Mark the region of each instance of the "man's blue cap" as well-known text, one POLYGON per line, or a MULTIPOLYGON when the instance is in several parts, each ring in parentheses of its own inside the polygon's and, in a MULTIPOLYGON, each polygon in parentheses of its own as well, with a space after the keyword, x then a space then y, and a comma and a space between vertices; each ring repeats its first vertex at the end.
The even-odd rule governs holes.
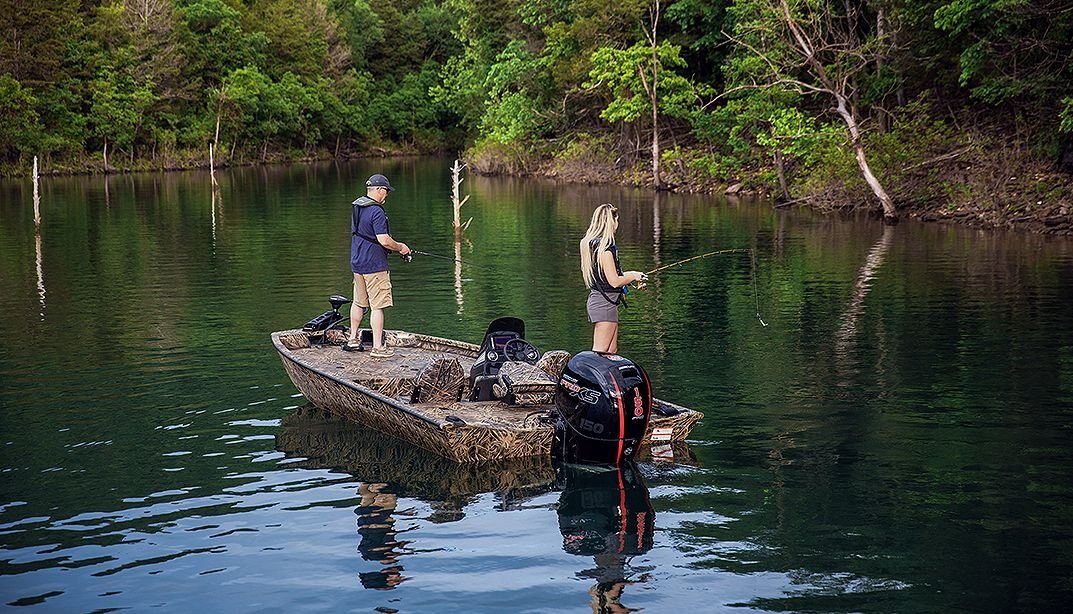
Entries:
POLYGON ((381 187, 386 188, 389 192, 394 190, 386 176, 379 174, 372 174, 366 182, 366 187, 381 187))

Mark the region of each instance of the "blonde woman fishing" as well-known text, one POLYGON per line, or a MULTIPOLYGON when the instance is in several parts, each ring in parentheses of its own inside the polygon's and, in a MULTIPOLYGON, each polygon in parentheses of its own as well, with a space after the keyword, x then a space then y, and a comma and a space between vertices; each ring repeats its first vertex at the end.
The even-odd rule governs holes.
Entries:
POLYGON ((602 204, 594 211, 589 228, 580 242, 581 270, 585 282, 590 291, 587 303, 588 320, 594 324, 593 351, 612 353, 617 353, 618 321, 618 308, 623 301, 627 285, 633 282, 644 282, 648 276, 638 271, 623 272, 618 258, 615 235, 618 225, 617 208, 610 204, 602 204))

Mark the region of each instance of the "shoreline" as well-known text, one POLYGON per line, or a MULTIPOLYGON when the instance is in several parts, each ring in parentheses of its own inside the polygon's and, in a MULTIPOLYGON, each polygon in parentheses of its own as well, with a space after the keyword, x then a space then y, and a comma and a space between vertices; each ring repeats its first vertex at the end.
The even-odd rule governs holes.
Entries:
MULTIPOLYGON (((926 185, 893 190, 900 218, 984 228, 1015 230, 1053 236, 1073 236, 1073 176, 1043 167, 1021 169, 1021 176, 1004 177, 999 191, 987 184, 994 172, 985 164, 969 165, 961 169, 943 168, 943 173, 958 178, 966 188, 960 199, 926 185), (972 199, 965 195, 983 191, 986 198, 972 199), (974 174, 968 171, 974 167, 980 169, 974 174)), ((778 198, 770 189, 758 188, 746 173, 742 180, 729 183, 709 178, 699 178, 679 165, 664 172, 665 192, 763 198, 771 200, 773 208, 802 207, 825 213, 862 212, 881 217, 878 206, 871 194, 861 190, 861 186, 833 185, 786 200, 778 198)), ((608 185, 652 189, 652 182, 644 163, 621 169, 592 161, 544 159, 517 164, 470 164, 470 171, 482 176, 527 177, 567 184, 608 185)), ((161 165, 136 160, 135 164, 102 169, 98 160, 61 164, 38 173, 41 177, 99 176, 152 172, 161 173, 210 170, 206 160, 190 158, 185 161, 161 165)), ((425 152, 377 147, 372 155, 349 155, 338 157, 328 154, 302 157, 270 156, 265 160, 217 164, 216 169, 361 160, 379 158, 399 158, 443 155, 447 152, 425 152)), ((12 173, 8 167, 0 177, 7 179, 31 178, 32 172, 12 173)))
MULTIPOLYGON (((1037 163, 1023 165, 1014 176, 1001 175, 1002 181, 994 182, 996 164, 988 164, 986 160, 975 160, 969 164, 934 166, 930 172, 955 178, 963 190, 951 195, 946 184, 933 185, 919 180, 888 186, 898 208, 899 218, 983 228, 1012 230, 1052 236, 1073 236, 1073 176, 1037 163)), ((775 208, 800 207, 827 214, 863 212, 882 219, 882 213, 878 202, 861 180, 860 185, 830 184, 788 200, 781 199, 769 189, 759 188, 748 172, 732 183, 696 176, 685 171, 682 164, 678 169, 670 168, 662 174, 667 192, 708 194, 769 199, 775 208)), ((522 165, 492 165, 492 172, 473 171, 485 176, 515 176, 539 178, 567 184, 609 184, 652 189, 650 172, 644 163, 623 169, 612 168, 605 164, 545 159, 522 165), (512 166, 512 172, 502 172, 512 166)))

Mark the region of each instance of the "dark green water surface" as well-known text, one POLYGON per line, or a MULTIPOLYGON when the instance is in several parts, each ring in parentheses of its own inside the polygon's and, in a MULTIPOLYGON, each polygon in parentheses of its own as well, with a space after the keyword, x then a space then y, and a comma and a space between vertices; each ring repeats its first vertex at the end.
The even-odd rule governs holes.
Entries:
POLYGON ((270 331, 297 326, 325 309, 329 293, 349 293, 349 207, 370 172, 386 172, 398 189, 387 203, 393 234, 413 248, 454 257, 447 159, 223 170, 214 203, 207 173, 45 179, 41 191, 44 223, 36 241, 30 182, 0 182, 0 604, 40 611, 421 612, 735 612, 1042 612, 1063 610, 1073 594, 1073 241, 907 222, 891 229, 866 219, 839 219, 714 198, 468 176, 461 276, 450 261, 419 255, 408 265, 392 259, 395 300, 387 326, 477 342, 490 318, 521 316, 539 349, 584 350, 591 340, 575 247, 595 205, 610 200, 621 207, 620 252, 626 268, 647 270, 713 249, 754 248, 756 286, 748 254, 718 255, 664 271, 623 310, 620 352, 647 367, 658 396, 705 412, 677 463, 645 462, 622 494, 615 474, 556 475, 550 464, 537 461, 472 469, 454 466, 317 412, 292 387, 269 340, 270 331))

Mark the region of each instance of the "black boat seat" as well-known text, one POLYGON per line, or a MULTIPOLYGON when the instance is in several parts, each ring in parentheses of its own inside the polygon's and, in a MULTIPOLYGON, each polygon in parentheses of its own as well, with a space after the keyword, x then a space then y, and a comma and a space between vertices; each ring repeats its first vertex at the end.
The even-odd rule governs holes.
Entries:
POLYGON ((459 401, 462 397, 464 389, 467 383, 467 376, 458 359, 441 355, 433 358, 428 364, 423 367, 414 380, 413 390, 410 403, 447 403, 459 401))
POLYGON ((553 402, 558 380, 538 366, 518 361, 507 361, 500 369, 492 386, 492 390, 495 397, 509 404, 544 404, 553 402))

